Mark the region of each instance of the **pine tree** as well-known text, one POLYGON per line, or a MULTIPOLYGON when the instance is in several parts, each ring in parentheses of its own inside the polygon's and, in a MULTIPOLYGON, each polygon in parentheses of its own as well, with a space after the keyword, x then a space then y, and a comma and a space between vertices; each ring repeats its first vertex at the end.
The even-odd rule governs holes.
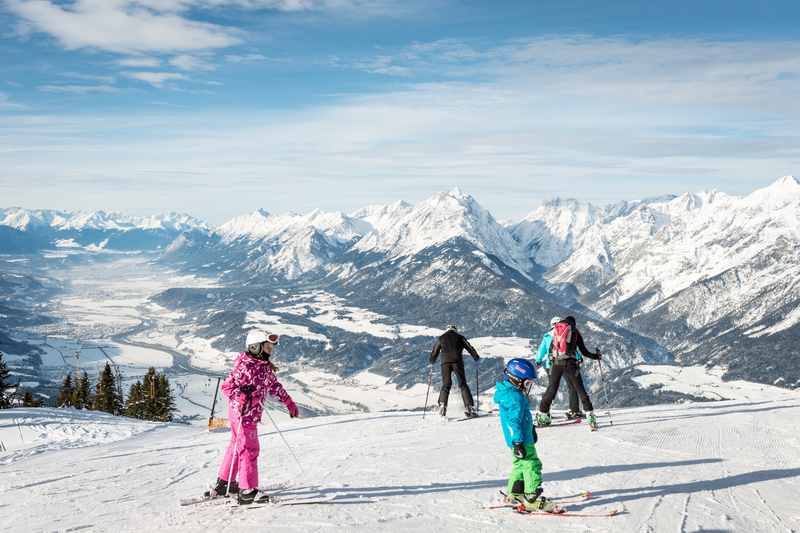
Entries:
POLYGON ((30 391, 26 391, 22 403, 22 407, 41 407, 41 400, 35 399, 30 391))
POLYGON ((3 352, 0 352, 0 409, 10 407, 11 403, 11 399, 6 392, 9 388, 15 388, 7 382, 10 373, 3 359, 3 352))
POLYGON ((156 387, 157 391, 158 407, 157 420, 162 421, 172 421, 174 411, 176 410, 175 403, 170 384, 164 372, 158 375, 156 387))
POLYGON ((120 414, 122 406, 122 401, 115 385, 115 378, 109 363, 107 362, 99 377, 96 388, 95 409, 113 414, 120 414))
POLYGON ((141 419, 144 418, 144 400, 143 387, 141 381, 138 381, 131 385, 128 396, 125 409, 125 414, 130 417, 141 419))
POLYGON ((157 375, 154 367, 150 367, 142 380, 143 402, 142 418, 149 420, 158 420, 158 404, 157 375))
POLYGON ((83 371, 79 379, 76 379, 76 385, 73 394, 73 404, 76 408, 85 409, 92 409, 92 402, 90 380, 87 373, 83 371))
POLYGON ((73 405, 74 393, 74 389, 73 385, 72 376, 69 372, 64 378, 58 397, 57 406, 60 407, 68 407, 73 405))

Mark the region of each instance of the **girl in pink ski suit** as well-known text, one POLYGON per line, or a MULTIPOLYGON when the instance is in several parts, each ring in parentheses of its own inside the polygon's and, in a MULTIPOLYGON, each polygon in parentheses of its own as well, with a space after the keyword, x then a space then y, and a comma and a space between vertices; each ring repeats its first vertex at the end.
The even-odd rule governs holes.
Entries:
POLYGON ((298 416, 298 408, 275 376, 275 368, 269 360, 273 347, 277 344, 278 335, 267 335, 260 332, 250 332, 260 334, 262 338, 270 338, 261 343, 261 349, 254 354, 251 345, 237 357, 232 371, 222 385, 222 391, 228 399, 228 413, 231 429, 231 438, 218 473, 218 486, 238 479, 240 497, 258 487, 259 483, 257 461, 260 449, 256 425, 261 421, 264 400, 267 395, 277 398, 285 404, 292 418, 298 416))

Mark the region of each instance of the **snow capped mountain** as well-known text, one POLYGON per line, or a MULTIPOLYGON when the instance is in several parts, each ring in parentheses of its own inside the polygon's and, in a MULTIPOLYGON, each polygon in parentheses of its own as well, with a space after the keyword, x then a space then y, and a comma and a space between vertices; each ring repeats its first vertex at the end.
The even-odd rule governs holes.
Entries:
POLYGON ((0 228, 4 228, 0 237, 0 250, 25 249, 32 250, 55 246, 61 246, 65 243, 76 249, 83 247, 90 250, 104 249, 139 250, 152 249, 166 246, 182 232, 209 232, 206 224, 186 214, 171 213, 140 217, 106 211, 76 212, 49 210, 32 210, 13 207, 0 210, 0 228))
POLYGON ((529 256, 536 264, 549 268, 563 261, 573 253, 577 245, 576 240, 590 228, 603 218, 602 210, 590 204, 568 199, 556 199, 546 203, 510 228, 516 240, 523 245, 529 256))
POLYGON ((350 214, 351 218, 358 219, 368 224, 373 232, 379 233, 383 233, 413 209, 413 206, 404 201, 399 201, 392 204, 380 205, 372 205, 356 211, 350 214))
POLYGON ((172 213, 140 217, 132 216, 120 213, 103 211, 77 212, 50 210, 35 210, 13 207, 0 210, 0 225, 9 226, 19 230, 47 227, 57 230, 84 230, 88 229, 128 231, 136 229, 149 230, 187 231, 195 229, 207 229, 206 224, 195 218, 185 214, 172 213))
MULTIPOLYGON (((563 258, 546 272, 545 279, 554 286, 567 286, 576 289, 581 303, 660 342, 687 361, 709 362, 730 368, 733 376, 748 377, 741 368, 769 383, 779 378, 800 385, 800 374, 782 366, 763 362, 778 337, 783 342, 800 334, 800 315, 794 312, 800 305, 800 183, 789 175, 744 197, 737 197, 714 191, 687 194, 612 206, 571 237, 572 246, 564 245, 563 258), (763 373, 761 367, 774 369, 763 373)), ((551 220, 571 215, 549 211, 528 217, 523 228, 553 226, 551 220)), ((537 250, 541 240, 539 234, 516 232, 517 238, 528 237, 530 250, 537 250)))
POLYGON ((471 196, 465 194, 456 188, 447 193, 440 193, 418 204, 382 232, 372 232, 359 241, 352 250, 363 253, 379 253, 393 258, 404 256, 412 256, 428 248, 439 245, 454 239, 461 238, 472 244, 481 251, 497 257, 509 266, 524 274, 530 270, 529 261, 508 230, 495 221, 494 217, 471 196))

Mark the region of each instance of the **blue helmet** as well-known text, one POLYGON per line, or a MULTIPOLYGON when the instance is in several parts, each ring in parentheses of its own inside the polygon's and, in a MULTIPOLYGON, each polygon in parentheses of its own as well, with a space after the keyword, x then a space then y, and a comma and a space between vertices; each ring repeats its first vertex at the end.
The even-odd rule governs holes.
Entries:
POLYGON ((535 380, 537 376, 535 368, 529 360, 520 358, 511 359, 506 365, 505 371, 508 376, 510 381, 515 381, 514 378, 519 381, 530 380, 535 380))

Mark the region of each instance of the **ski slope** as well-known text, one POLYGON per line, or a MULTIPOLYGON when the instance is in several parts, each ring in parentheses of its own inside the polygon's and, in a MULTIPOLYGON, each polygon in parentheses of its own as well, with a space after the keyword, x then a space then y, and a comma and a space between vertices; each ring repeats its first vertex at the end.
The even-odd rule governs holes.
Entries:
POLYGON ((0 438, 7 447, 20 439, 14 419, 20 423, 25 440, 0 457, 0 531, 265 531, 489 531, 624 531, 657 532, 693 531, 790 532, 800 530, 800 439, 796 431, 800 408, 800 397, 787 394, 776 400, 743 400, 663 406, 613 411, 613 426, 602 416, 600 431, 591 434, 583 424, 540 429, 539 455, 543 461, 546 495, 568 496, 589 489, 595 498, 572 506, 574 511, 592 512, 619 507, 624 513, 612 518, 572 518, 518 515, 507 509, 483 510, 505 484, 511 457, 503 442, 495 415, 464 422, 443 422, 436 416, 421 417, 420 412, 379 412, 289 420, 283 413, 272 413, 303 466, 302 474, 266 416, 260 432, 262 485, 289 482, 284 497, 330 496, 334 504, 246 509, 219 502, 180 508, 179 499, 199 494, 213 480, 228 437, 227 433, 210 433, 198 426, 148 423, 68 410, 20 409, 0 411, 0 438))

